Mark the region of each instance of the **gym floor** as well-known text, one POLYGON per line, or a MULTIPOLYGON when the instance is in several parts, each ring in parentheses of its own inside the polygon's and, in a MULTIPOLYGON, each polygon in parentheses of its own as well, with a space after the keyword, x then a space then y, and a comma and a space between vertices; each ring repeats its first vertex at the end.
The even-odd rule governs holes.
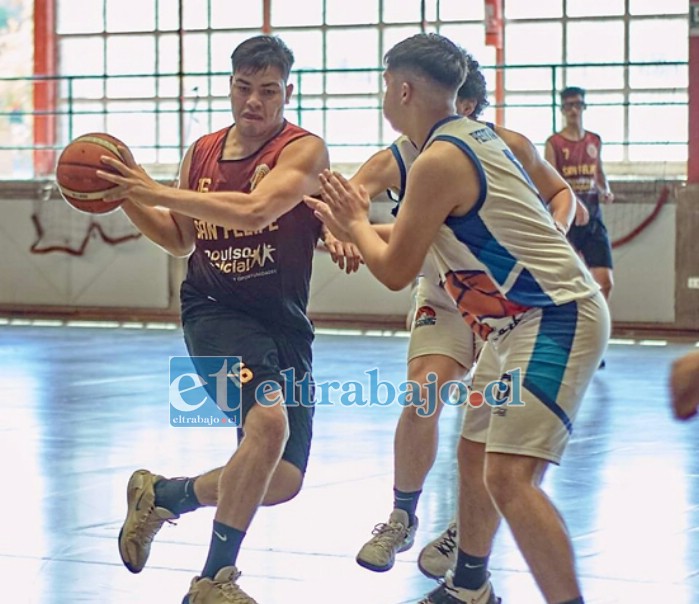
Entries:
MULTIPOLYGON (((213 509, 201 509, 180 519, 175 527, 166 525, 156 538, 147 568, 134 576, 121 565, 116 540, 125 512, 125 485, 132 471, 142 467, 167 476, 194 475, 224 463, 235 448, 235 431, 223 428, 174 428, 169 425, 168 358, 185 354, 181 333, 175 325, 119 325, 114 327, 5 319, 0 323, 0 386, 2 390, 0 473, 4 483, 0 521, 0 569, 8 598, 27 604, 63 604, 78 602, 121 604, 181 602, 192 577, 200 571, 207 552, 213 509)), ((566 520, 576 548, 580 576, 587 604, 699 604, 699 420, 682 424, 671 419, 665 385, 670 362, 695 343, 625 340, 610 343, 606 369, 597 372, 588 391, 563 463, 547 473, 546 488, 566 520)), ((448 406, 442 416, 439 456, 425 486, 418 510, 420 525, 414 548, 399 555, 394 569, 381 575, 360 568, 353 559, 375 524, 387 520, 392 500, 392 441, 399 405, 365 407, 337 405, 317 409, 314 442, 304 490, 290 503, 258 511, 238 560, 243 588, 261 604, 315 603, 320 604, 399 604, 416 602, 436 584, 421 575, 415 564, 420 548, 446 527, 454 512, 456 467, 454 449, 460 426, 460 410, 448 406)), ((389 332, 319 332, 315 347, 315 380, 361 379, 367 369, 379 368, 381 379, 397 383, 405 379, 406 334, 389 332)), ((543 601, 506 527, 500 529, 491 559, 492 581, 504 604, 537 604, 543 601)))

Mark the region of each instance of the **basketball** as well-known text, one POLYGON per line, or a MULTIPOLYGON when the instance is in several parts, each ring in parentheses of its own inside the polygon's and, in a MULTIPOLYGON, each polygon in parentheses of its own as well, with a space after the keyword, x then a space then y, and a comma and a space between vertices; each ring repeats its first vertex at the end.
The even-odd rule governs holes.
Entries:
POLYGON ((56 175, 56 180, 62 196, 68 204, 80 211, 92 214, 104 214, 115 210, 122 204, 123 200, 104 202, 102 200, 106 192, 117 186, 96 176, 96 170, 118 173, 100 161, 101 156, 109 156, 124 161, 116 145, 127 146, 118 139, 106 133, 88 133, 73 140, 64 148, 57 162, 56 175))

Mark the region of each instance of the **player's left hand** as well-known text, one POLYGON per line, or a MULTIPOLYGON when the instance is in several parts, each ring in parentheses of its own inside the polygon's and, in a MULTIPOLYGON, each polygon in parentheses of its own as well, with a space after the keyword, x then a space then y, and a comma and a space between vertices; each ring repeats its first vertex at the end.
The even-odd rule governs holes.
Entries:
POLYGON ((304 202, 314 210, 317 217, 323 221, 333 234, 340 240, 353 242, 353 226, 364 223, 369 224, 368 214, 370 203, 369 195, 362 186, 358 189, 340 174, 329 170, 324 170, 319 176, 321 191, 322 201, 308 196, 304 196, 304 202))
POLYGON ((337 219, 345 222, 349 225, 354 222, 368 222, 368 216, 370 204, 369 196, 363 187, 357 188, 339 173, 329 170, 324 170, 319 176, 321 187, 321 192, 323 199, 328 205, 337 219))
POLYGON ((589 223, 589 212, 586 206, 579 200, 577 200, 576 204, 574 222, 575 226, 583 226, 589 223))
POLYGON ((347 229, 345 224, 337 220, 328 204, 324 201, 320 199, 306 195, 303 198, 304 203, 313 210, 316 217, 321 220, 326 228, 337 240, 344 241, 349 241, 351 237, 350 233, 347 229))
POLYGON ((608 191, 601 191, 599 195, 600 201, 605 204, 610 204, 614 202, 615 197, 613 193, 611 191, 607 190, 608 191))
POLYGON ((102 163, 116 170, 118 174, 100 170, 96 171, 97 177, 117 185, 102 197, 105 202, 123 199, 128 199, 137 204, 145 206, 157 206, 157 190, 165 186, 153 180, 140 165, 136 163, 129 149, 120 146, 119 150, 125 162, 106 156, 101 157, 102 163))
POLYGON ((358 270, 363 261, 360 253, 357 247, 352 243, 340 240, 335 237, 325 225, 323 231, 323 244, 330 254, 332 261, 337 265, 340 270, 344 270, 346 274, 350 274, 358 270))

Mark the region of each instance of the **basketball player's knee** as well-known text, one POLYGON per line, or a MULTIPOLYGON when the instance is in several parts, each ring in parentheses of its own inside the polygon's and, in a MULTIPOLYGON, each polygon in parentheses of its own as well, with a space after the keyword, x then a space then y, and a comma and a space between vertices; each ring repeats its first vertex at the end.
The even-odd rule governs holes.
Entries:
POLYGON ((303 484, 303 476, 293 479, 285 485, 285 488, 278 498, 278 503, 282 503, 290 500, 296 497, 300 492, 302 488, 303 484))
POLYGON ((266 506, 271 506, 286 502, 294 498, 300 492, 303 485, 304 475, 301 470, 291 463, 281 459, 273 475, 262 504, 266 506))
POLYGON ((287 416, 283 409, 269 409, 259 410, 256 414, 253 422, 248 422, 245 428, 246 437, 253 439, 257 447, 272 456, 278 456, 283 449, 289 437, 289 426, 287 416))
POLYGON ((406 406, 401 413, 401 422, 410 426, 410 427, 425 428, 432 425, 437 421, 441 408, 441 404, 435 402, 424 398, 421 405, 418 404, 406 406))
POLYGON ((477 443, 466 438, 460 437, 457 449, 457 454, 460 478, 463 488, 476 488, 484 483, 484 465, 485 445, 481 443, 477 443))
POLYGON ((271 445, 283 449, 287 442, 290 434, 288 421, 285 414, 279 414, 267 419, 265 423, 265 434, 271 445))

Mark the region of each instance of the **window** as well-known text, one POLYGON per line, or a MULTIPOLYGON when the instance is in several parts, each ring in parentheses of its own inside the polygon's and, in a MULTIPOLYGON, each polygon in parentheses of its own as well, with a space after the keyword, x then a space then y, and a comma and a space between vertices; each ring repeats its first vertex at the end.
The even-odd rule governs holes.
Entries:
POLYGON ((421 0, 384 0, 383 5, 383 23, 416 23, 422 21, 421 6, 421 0))
POLYGON ((92 2, 86 3, 81 0, 60 0, 56 2, 57 12, 57 34, 83 34, 98 33, 104 31, 104 27, 103 14, 104 8, 101 2, 92 2))
MULTIPOLYGON (((588 0, 566 0, 566 15, 569 17, 595 17, 623 15, 625 11, 624 6, 624 0, 606 0, 603 2, 591 2, 588 0)), ((594 40, 599 40, 599 38, 590 38, 594 40)))
POLYGON ((525 95, 509 94, 505 115, 508 128, 524 133, 533 141, 544 142, 552 132, 554 128, 551 105, 552 101, 551 94, 525 95))
POLYGON ((562 24, 554 21, 542 23, 512 23, 505 29, 505 59, 506 65, 539 65, 543 67, 523 69, 506 69, 506 90, 550 90, 552 79, 552 66, 560 64, 563 52, 562 43, 562 24))
POLYGON ((629 11, 632 16, 641 15, 655 15, 662 14, 666 15, 675 14, 682 14, 686 15, 688 11, 688 5, 687 0, 663 0, 661 8, 657 0, 629 0, 629 11))
POLYGON ((437 2, 438 10, 438 19, 443 22, 458 21, 476 21, 482 23, 485 17, 484 2, 465 2, 462 0, 440 0, 437 2))
POLYGON ((629 35, 630 61, 686 61, 688 57, 688 39, 687 18, 673 19, 640 19, 631 21, 629 35))
POLYGON ((350 2, 346 0, 325 0, 326 6, 326 21, 328 25, 358 25, 377 24, 379 20, 379 3, 374 0, 353 0, 350 2))
MULTIPOLYGON (((640 157, 682 161, 686 154, 687 110, 687 0, 664 0, 659 10, 657 0, 536 0, 509 0, 505 1, 505 125, 525 133, 541 148, 547 136, 562 125, 557 93, 566 85, 580 85, 588 90, 586 126, 599 131, 605 142, 605 161, 633 162, 640 157), (662 142, 671 149, 664 155, 662 142)), ((60 85, 61 108, 72 116, 61 118, 60 145, 79 131, 112 129, 114 134, 141 146, 149 162, 178 162, 183 149, 196 137, 230 123, 228 80, 231 53, 238 43, 263 29, 262 3, 251 3, 251 10, 231 10, 230 0, 189 0, 183 2, 182 24, 185 34, 180 44, 179 0, 56 0, 58 51, 61 73, 71 77, 60 85)), ((270 26, 291 46, 297 60, 291 78, 295 91, 288 109, 289 117, 327 139, 334 162, 359 162, 396 136, 381 114, 382 55, 395 43, 420 31, 424 20, 426 29, 447 35, 474 55, 483 68, 494 104, 496 50, 484 44, 484 1, 444 0, 273 0, 270 26)), ((482 117, 494 121, 496 110, 490 106, 482 117)))
MULTIPOLYGON (((302 3, 297 0, 274 0, 272 15, 272 24, 275 29, 282 27, 299 26, 303 27, 318 26, 322 25, 323 5, 322 0, 304 0, 302 3)), ((237 12, 229 10, 232 15, 237 12)), ((231 28, 235 24, 230 24, 231 28)), ((226 0, 222 1, 227 4, 226 0)))
POLYGON ((155 28, 156 16, 154 3, 150 2, 145 3, 141 0, 108 0, 106 4, 106 31, 111 33, 122 32, 153 31, 155 28))
POLYGON ((535 3, 530 0, 508 0, 504 2, 505 14, 505 18, 509 19, 556 18, 560 18, 563 14, 563 4, 562 0, 537 0, 535 3))

